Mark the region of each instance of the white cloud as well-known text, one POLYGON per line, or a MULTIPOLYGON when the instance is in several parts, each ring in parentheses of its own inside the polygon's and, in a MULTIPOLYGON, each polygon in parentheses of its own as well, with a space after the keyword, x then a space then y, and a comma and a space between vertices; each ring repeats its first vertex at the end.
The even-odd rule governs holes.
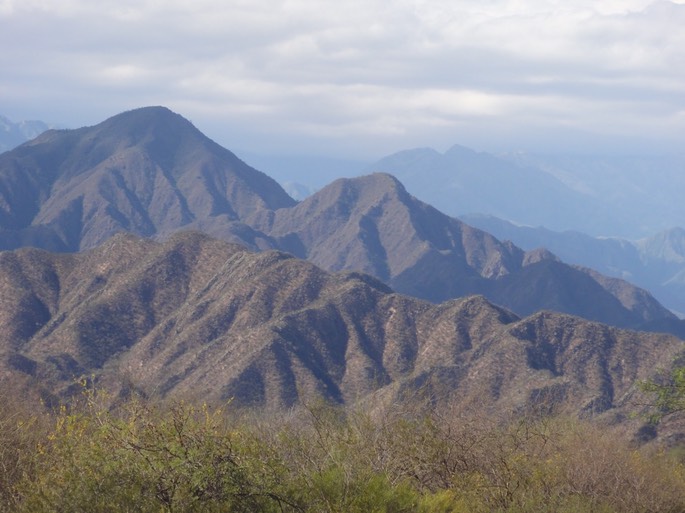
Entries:
POLYGON ((487 124, 514 127, 521 134, 533 123, 614 134, 640 130, 638 119, 646 120, 654 136, 683 127, 685 68, 685 2, 618 0, 589 1, 534 0, 420 0, 323 2, 319 0, 135 0, 21 0, 0 0, 0 46, 6 50, 0 53, 0 88, 7 106, 0 105, 0 113, 17 117, 35 117, 75 124, 91 124, 118 111, 147 103, 166 104, 193 119, 200 128, 205 123, 258 136, 285 137, 300 133, 303 149, 346 137, 352 147, 356 136, 369 146, 369 134, 381 134, 385 145, 396 135, 397 144, 423 143, 427 134, 443 140, 463 136, 460 126, 482 127, 482 141, 494 133, 487 124))

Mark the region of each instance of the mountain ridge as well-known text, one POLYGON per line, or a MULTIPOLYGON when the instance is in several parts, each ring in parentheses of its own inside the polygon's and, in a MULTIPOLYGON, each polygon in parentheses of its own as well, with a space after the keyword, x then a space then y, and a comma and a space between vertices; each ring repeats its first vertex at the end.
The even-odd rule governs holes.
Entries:
POLYGON ((258 250, 280 249, 309 260, 330 271, 351 270, 371 273, 398 291, 436 302, 471 294, 483 294, 495 302, 525 315, 537 310, 554 308, 621 326, 637 328, 649 322, 665 320, 670 329, 679 330, 674 316, 647 294, 632 293, 646 304, 639 307, 626 303, 598 280, 590 279, 584 271, 567 267, 548 252, 527 252, 446 215, 411 196, 397 179, 384 173, 336 181, 297 204, 275 181, 240 161, 235 155, 205 137, 189 121, 163 107, 148 107, 119 114, 95 126, 72 130, 50 131, 0 157, 0 248, 9 249, 29 244, 60 251, 95 248, 120 230, 163 240, 179 230, 199 229, 213 236, 258 250))
POLYGON ((437 302, 469 294, 483 294, 491 300, 525 316, 539 309, 554 309, 620 326, 634 327, 657 318, 676 318, 643 291, 634 290, 628 283, 601 279, 587 269, 569 267, 548 251, 525 252, 510 243, 503 243, 487 233, 445 215, 412 197, 397 179, 388 174, 374 174, 351 179, 340 179, 289 209, 281 209, 258 227, 276 240, 281 248, 330 270, 357 269, 377 276, 399 292, 437 302), (567 300, 552 298, 556 291, 567 296, 567 300), (548 284, 536 289, 530 283, 548 284), (586 288, 580 293, 580 284, 586 288))
POLYGON ((0 115, 0 153, 9 150, 26 141, 34 138, 52 127, 42 121, 36 120, 28 120, 17 122, 13 122, 4 116, 0 115))
POLYGON ((465 216, 464 221, 492 233, 499 238, 511 240, 520 247, 529 249, 542 246, 549 248, 567 262, 594 269, 604 275, 626 279, 648 290, 661 302, 675 312, 685 313, 685 282, 680 277, 685 271, 685 231, 678 227, 638 240, 632 240, 616 238, 598 238, 577 232, 555 232, 542 227, 517 226, 510 222, 489 216, 465 216))
POLYGON ((40 231, 52 234, 52 249, 72 251, 96 246, 118 231, 124 230, 148 236, 171 231, 199 219, 222 216, 224 224, 247 218, 261 208, 274 209, 295 204, 293 200, 270 178, 246 165, 230 152, 204 136, 184 118, 162 107, 150 107, 119 114, 95 126, 72 130, 49 131, 36 139, 0 156, 0 174, 6 185, 0 201, 3 211, 0 220, 5 249, 11 249, 13 240, 30 239, 40 231), (79 233, 70 239, 65 233, 79 233), (17 205, 15 198, 20 198, 23 205, 17 205))
POLYGON ((443 153, 427 148, 401 151, 383 158, 367 168, 367 172, 383 171, 397 176, 414 195, 454 217, 477 213, 485 213, 514 220, 523 224, 531 224, 540 219, 544 219, 554 227, 561 229, 578 224, 591 224, 599 228, 613 224, 613 212, 601 202, 569 187, 556 177, 524 162, 518 163, 484 152, 478 152, 459 145, 454 145, 443 153), (536 208, 530 209, 531 203, 536 208))
POLYGON ((40 389, 48 404, 74 393, 73 379, 89 375, 114 392, 133 387, 141 393, 162 398, 200 396, 209 401, 233 400, 236 405, 280 410, 307 398, 320 397, 346 405, 369 400, 388 406, 410 392, 431 394, 443 406, 522 412, 532 408, 560 408, 582 415, 625 416, 637 391, 633 382, 649 377, 657 367, 668 365, 683 349, 683 342, 669 335, 628 331, 545 310, 523 319, 477 295, 435 304, 395 293, 373 277, 353 272, 329 273, 308 262, 278 251, 249 252, 242 246, 221 241, 196 232, 182 232, 161 243, 122 233, 95 249, 75 254, 58 254, 30 248, 0 253, 0 291, 5 299, 0 308, 0 381, 9 380, 40 389))

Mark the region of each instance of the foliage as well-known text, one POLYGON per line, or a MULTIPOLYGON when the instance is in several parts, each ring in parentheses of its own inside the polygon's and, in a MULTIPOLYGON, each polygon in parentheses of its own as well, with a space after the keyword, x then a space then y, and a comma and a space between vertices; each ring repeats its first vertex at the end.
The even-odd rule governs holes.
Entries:
POLYGON ((115 415, 99 406, 95 396, 91 395, 83 412, 68 412, 64 407, 57 415, 54 429, 50 434, 45 445, 38 448, 36 478, 25 483, 23 506, 25 511, 67 511, 71 512, 140 511, 192 512, 201 511, 258 512, 282 511, 288 502, 278 495, 279 485, 273 481, 279 465, 252 454, 254 445, 240 433, 226 430, 222 410, 177 403, 164 412, 134 399, 115 415))
POLYGON ((681 465, 665 456, 636 449, 610 432, 592 424, 566 419, 521 419, 504 427, 485 418, 400 411, 377 420, 362 412, 346 411, 321 403, 274 417, 240 417, 224 409, 182 402, 160 407, 134 398, 114 409, 106 408, 97 394, 88 393, 82 406, 62 409, 48 416, 49 426, 17 432, 17 426, 46 426, 42 415, 15 412, 12 422, 0 422, 0 451, 11 456, 3 460, 5 472, 0 483, 1 511, 60 512, 287 512, 318 513, 606 512, 625 513, 675 512, 685 510, 685 474, 681 465), (9 435, 19 442, 12 453, 9 435))
POLYGON ((662 372, 657 378, 639 383, 641 388, 645 392, 653 394, 654 399, 651 405, 652 413, 649 418, 654 423, 658 423, 664 416, 685 410, 685 366, 676 366, 668 373, 662 372))
POLYGON ((14 511, 19 500, 18 483, 26 476, 32 475, 34 471, 36 448, 45 437, 48 429, 45 420, 45 416, 41 414, 31 413, 24 402, 20 402, 18 398, 23 396, 17 391, 13 389, 12 393, 6 391, 0 394, 0 403, 3 409, 0 419, 0 513, 14 511))

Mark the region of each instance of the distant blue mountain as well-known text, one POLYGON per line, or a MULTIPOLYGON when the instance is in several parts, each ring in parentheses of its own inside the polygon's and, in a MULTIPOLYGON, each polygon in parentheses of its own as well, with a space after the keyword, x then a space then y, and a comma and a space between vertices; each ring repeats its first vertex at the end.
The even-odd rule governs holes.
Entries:
POLYGON ((681 316, 685 313, 685 229, 679 227, 664 231, 652 236, 634 241, 618 238, 606 238, 594 237, 575 231, 557 232, 541 227, 518 226, 510 222, 492 216, 478 215, 461 216, 463 221, 470 225, 489 232, 501 240, 509 240, 526 251, 541 247, 546 248, 566 262, 594 269, 603 274, 624 279, 650 291, 657 300, 681 316))
MULTIPOLYGON (((611 208, 621 223, 612 230, 597 234, 621 236, 632 239, 648 237, 658 232, 663 232, 675 226, 685 226, 685 203, 681 200, 685 189, 685 153, 673 155, 625 155, 601 156, 537 155, 518 153, 503 157, 522 166, 531 166, 544 171, 560 180, 566 185, 590 198, 603 202, 611 208)), ((570 227, 586 233, 597 233, 583 225, 570 227)), ((543 221, 536 224, 555 228, 543 221)))
POLYGON ((542 220, 553 229, 569 229, 580 224, 584 226, 594 225, 594 233, 601 233, 618 223, 614 213, 603 201, 592 198, 571 188, 552 175, 533 166, 526 166, 486 153, 481 153, 459 146, 454 146, 443 154, 431 149, 419 149, 403 151, 389 156, 371 166, 370 171, 386 172, 397 176, 412 194, 453 216, 476 213, 484 213, 511 220, 523 224, 538 224, 542 220))
POLYGON ((498 155, 474 151, 461 146, 454 146, 443 154, 429 148, 406 150, 386 157, 367 168, 366 172, 385 172, 398 177, 412 194, 451 215, 487 214, 523 225, 542 226, 558 231, 574 230, 596 236, 617 236, 636 239, 676 226, 685 225, 685 203, 680 198, 685 190, 685 156, 647 157, 587 157, 545 156, 517 153, 498 155))
POLYGON ((11 149, 29 140, 34 138, 51 127, 43 121, 29 121, 13 122, 0 114, 0 153, 11 149))

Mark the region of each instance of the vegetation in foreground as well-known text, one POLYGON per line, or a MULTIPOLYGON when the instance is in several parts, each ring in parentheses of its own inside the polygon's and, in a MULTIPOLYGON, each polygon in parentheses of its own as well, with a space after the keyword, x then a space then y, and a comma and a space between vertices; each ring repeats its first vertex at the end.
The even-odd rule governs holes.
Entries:
POLYGON ((398 412, 379 421, 361 413, 349 413, 321 404, 271 420, 241 417, 223 409, 183 402, 162 406, 132 398, 113 410, 102 405, 97 394, 87 393, 82 405, 43 415, 23 410, 20 404, 10 404, 0 422, 0 511, 35 512, 327 512, 354 513, 567 512, 680 512, 685 510, 685 471, 681 463, 665 454, 640 450, 595 425, 566 419, 524 419, 504 427, 481 419, 398 412))

